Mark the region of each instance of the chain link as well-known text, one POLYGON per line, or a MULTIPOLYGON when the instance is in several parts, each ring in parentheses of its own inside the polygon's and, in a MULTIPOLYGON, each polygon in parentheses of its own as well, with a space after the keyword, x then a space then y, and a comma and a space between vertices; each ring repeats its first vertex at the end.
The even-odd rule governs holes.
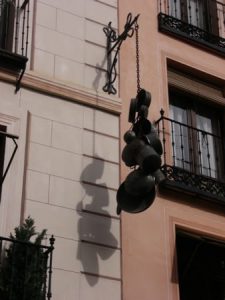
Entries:
POLYGON ((140 87, 140 70, 139 53, 139 34, 138 29, 139 31, 139 26, 136 22, 135 26, 135 30, 136 42, 136 66, 137 82, 137 93, 139 92, 141 88, 140 87))

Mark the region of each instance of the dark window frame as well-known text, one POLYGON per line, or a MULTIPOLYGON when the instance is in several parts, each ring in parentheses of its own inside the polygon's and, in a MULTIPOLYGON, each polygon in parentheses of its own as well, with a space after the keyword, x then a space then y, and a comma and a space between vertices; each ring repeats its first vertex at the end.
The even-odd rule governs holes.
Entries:
MULTIPOLYGON (((0 201, 1 203, 2 187, 2 181, 4 170, 5 153, 6 143, 6 137, 4 136, 0 136, 0 180, 1 178, 0 185, 0 201)), ((5 132, 7 132, 7 127, 3 125, 0 124, 0 131, 5 132)))

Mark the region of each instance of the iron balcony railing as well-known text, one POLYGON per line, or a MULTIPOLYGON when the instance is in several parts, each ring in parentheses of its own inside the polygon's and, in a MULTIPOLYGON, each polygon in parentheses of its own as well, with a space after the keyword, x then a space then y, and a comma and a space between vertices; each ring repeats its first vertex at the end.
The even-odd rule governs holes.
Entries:
POLYGON ((52 266, 52 260, 54 240, 53 235, 50 239, 50 246, 40 245, 29 242, 26 242, 0 236, 0 300, 42 300, 51 299, 52 295, 51 290, 52 266))
POLYGON ((215 51, 221 54, 225 54, 225 5, 223 1, 207 0, 158 0, 158 5, 159 15, 158 13, 159 30, 163 32, 188 41, 199 45, 215 51))
POLYGON ((184 190, 190 193, 201 196, 208 199, 213 199, 218 202, 225 204, 225 199, 224 166, 222 137, 218 135, 179 122, 171 119, 164 116, 164 113, 162 109, 160 118, 156 123, 158 133, 163 145, 162 171, 165 173, 166 179, 163 185, 178 190, 184 190))
POLYGON ((29 26, 29 16, 30 12, 29 5, 29 0, 23 0, 25 1, 17 0, 0 0, 0 49, 1 49, 17 54, 27 57, 28 51, 29 26))

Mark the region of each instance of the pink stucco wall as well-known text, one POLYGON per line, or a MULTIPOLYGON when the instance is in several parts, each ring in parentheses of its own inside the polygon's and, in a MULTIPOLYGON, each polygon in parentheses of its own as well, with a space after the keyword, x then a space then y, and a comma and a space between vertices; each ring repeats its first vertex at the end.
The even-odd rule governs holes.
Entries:
MULTIPOLYGON (((154 203, 149 209, 142 213, 134 215, 122 212, 122 267, 123 289, 123 300, 151 299, 156 300, 179 300, 178 284, 176 272, 175 233, 175 225, 212 235, 225 240, 225 214, 215 208, 211 208, 203 202, 197 205, 193 204, 195 200, 181 194, 173 193, 162 195, 158 194, 154 203)), ((139 20, 140 52, 141 87, 151 91, 152 97, 152 102, 150 110, 150 118, 152 122, 159 118, 159 112, 162 107, 168 115, 168 96, 167 67, 166 62, 168 58, 219 78, 225 81, 225 60, 220 57, 158 32, 157 13, 157 1, 147 0, 121 0, 119 4, 119 13, 120 31, 122 31, 128 13, 132 12, 133 16, 140 14, 139 20)), ((136 82, 135 39, 134 37, 123 44, 120 55, 120 82, 122 105, 121 128, 121 137, 130 126, 127 121, 130 99, 136 95, 136 82)), ((121 181, 124 179, 129 170, 122 161, 121 166, 121 181)), ((124 144, 121 138, 122 149, 124 144)))

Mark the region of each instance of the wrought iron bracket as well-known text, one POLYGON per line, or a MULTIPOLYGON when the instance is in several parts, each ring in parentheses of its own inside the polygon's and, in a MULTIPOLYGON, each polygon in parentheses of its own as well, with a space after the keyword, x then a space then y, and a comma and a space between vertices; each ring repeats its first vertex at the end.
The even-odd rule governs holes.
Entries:
POLYGON ((21 81, 24 74, 25 73, 26 65, 24 67, 19 74, 18 79, 17 77, 16 84, 15 93, 17 93, 20 89, 21 85, 21 81))
POLYGON ((15 92, 16 94, 19 90, 21 86, 21 81, 23 76, 26 69, 26 66, 28 59, 27 57, 14 53, 8 51, 4 49, 0 49, 0 69, 1 67, 7 70, 11 70, 14 75, 15 73, 16 79, 16 85, 15 92))
POLYGON ((132 15, 130 12, 127 16, 127 18, 126 23, 124 27, 124 31, 119 35, 117 36, 115 29, 112 28, 112 22, 109 22, 108 26, 103 28, 103 30, 107 38, 107 66, 106 83, 103 88, 103 91, 108 93, 109 94, 114 94, 114 96, 117 92, 116 88, 114 86, 115 81, 117 77, 117 71, 116 66, 118 59, 118 55, 122 44, 127 38, 128 37, 132 37, 134 33, 135 28, 135 24, 136 26, 139 15, 139 14, 133 19, 132 20, 132 15))
POLYGON ((10 134, 6 132, 0 131, 0 137, 3 137, 12 139, 12 142, 13 140, 15 146, 11 156, 7 165, 4 172, 3 173, 2 177, 0 179, 0 185, 1 187, 3 183, 8 172, 11 165, 16 152, 18 147, 18 145, 16 141, 19 137, 15 135, 10 134))

